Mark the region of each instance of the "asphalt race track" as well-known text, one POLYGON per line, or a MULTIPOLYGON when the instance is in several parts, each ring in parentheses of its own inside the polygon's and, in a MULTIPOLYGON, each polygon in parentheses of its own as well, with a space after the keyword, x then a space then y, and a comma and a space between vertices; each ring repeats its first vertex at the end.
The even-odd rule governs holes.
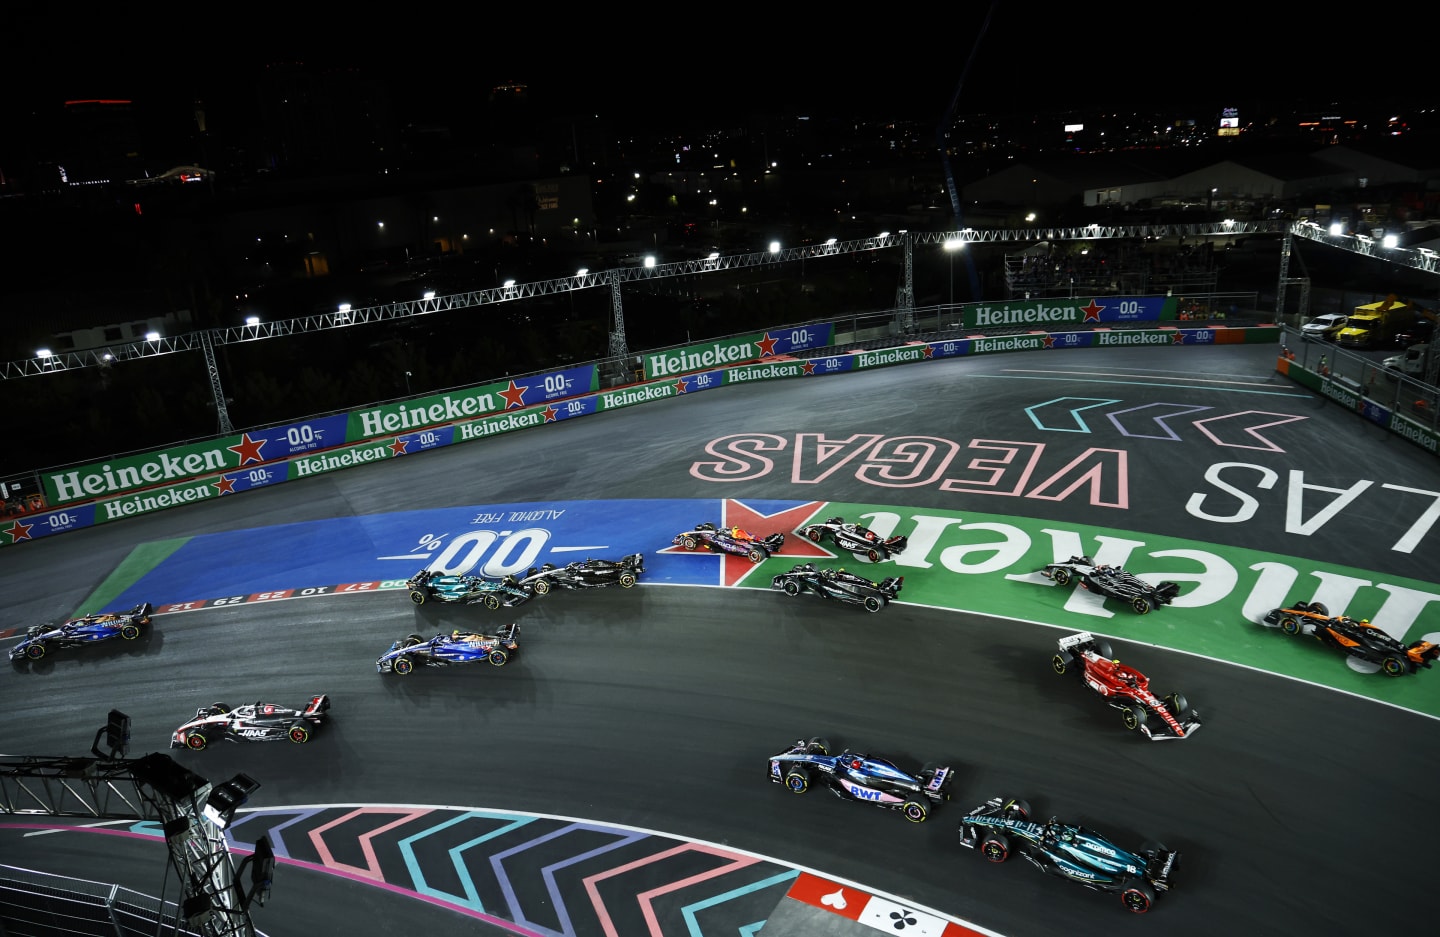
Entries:
MULTIPOLYGON (((1085 823, 1128 845, 1156 838, 1183 852, 1175 887, 1142 926, 1180 937, 1224 932, 1304 936, 1429 928, 1423 900, 1435 867, 1424 824, 1440 762, 1436 720, 1288 679, 1153 647, 1116 643, 1116 654, 1150 674, 1157 688, 1182 690, 1206 720, 1193 740, 1151 745, 1121 730, 1117 714, 1049 671, 1055 629, 898 604, 877 615, 759 592, 642 584, 638 589, 555 595, 511 611, 411 606, 399 592, 336 596, 159 616, 148 642, 59 657, 41 669, 0 674, 0 751, 10 754, 84 754, 111 706, 132 715, 136 751, 159 750, 196 705, 214 700, 298 703, 321 691, 334 699, 334 722, 306 745, 232 745, 174 757, 213 780, 244 770, 263 783, 249 806, 352 804, 445 805, 569 817, 690 837, 871 886, 1010 936, 1110 933, 1128 920, 1116 899, 1041 875, 1022 861, 994 867, 956 845, 956 822, 966 808, 996 794, 1027 797, 1037 813, 1085 823), (942 761, 958 768, 954 800, 921 826, 817 792, 800 799, 763 780, 765 756, 811 734, 911 763, 942 761), (396 636, 520 621, 523 652, 511 666, 380 678, 371 662, 396 636)), ((1062 396, 1223 406, 1303 415, 1282 436, 1285 450, 1226 459, 1305 469, 1308 484, 1342 489, 1363 478, 1434 490, 1436 462, 1273 375, 1274 348, 1226 348, 1008 355, 865 372, 839 380, 729 389, 426 454, 407 464, 364 467, 6 549, 0 571, 8 626, 70 615, 138 543, 211 531, 257 528, 257 551, 292 550, 272 524, 440 506, 557 500, 712 497, 823 500, 1001 512, 1136 529, 1327 559, 1355 555, 1354 566, 1432 580, 1437 534, 1397 551, 1419 511, 1405 500, 1332 520, 1301 538, 1285 531, 1283 491, 1264 491, 1252 523, 1206 525, 1179 507, 1215 457, 1203 439, 1136 442, 1129 448, 1133 493, 1122 524, 1112 508, 1063 500, 949 493, 934 485, 880 486, 841 472, 814 484, 785 469, 743 482, 710 482, 690 472, 712 440, 734 435, 885 434, 956 440, 1033 438, 1025 408, 1062 396), (1336 458, 1337 440, 1366 459, 1336 458)), ((476 920, 364 884, 285 866, 255 924, 270 935, 476 932, 476 920)), ((133 839, 74 832, 28 837, 0 828, 0 861, 112 880, 155 895, 163 878, 164 848, 133 839)))

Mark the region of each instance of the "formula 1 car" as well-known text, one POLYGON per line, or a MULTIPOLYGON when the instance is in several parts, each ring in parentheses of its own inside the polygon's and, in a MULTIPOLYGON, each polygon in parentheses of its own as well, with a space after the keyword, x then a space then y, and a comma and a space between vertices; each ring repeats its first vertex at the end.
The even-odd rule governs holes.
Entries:
POLYGON ((1172 874, 1178 864, 1179 853, 1151 840, 1135 851, 1120 848, 1104 836, 1077 825, 1064 824, 1053 818, 1043 823, 1029 820, 1030 806, 1023 800, 996 797, 972 809, 959 823, 960 845, 977 850, 988 862, 1005 862, 1014 851, 1043 871, 1074 881, 1088 888, 1119 894, 1125 908, 1135 914, 1148 912, 1158 896, 1170 891, 1172 874))
POLYGON ((204 750, 212 741, 274 741, 287 739, 299 745, 309 741, 314 728, 326 722, 330 703, 328 695, 313 696, 305 707, 299 710, 263 702, 242 705, 232 708, 222 701, 198 708, 194 718, 177 729, 172 736, 170 748, 184 747, 196 751, 204 750))
POLYGON ((882 538, 862 525, 845 522, 843 517, 835 516, 822 523, 809 525, 800 529, 799 533, 817 544, 827 537, 833 541, 838 549, 865 555, 873 564, 903 552, 909 539, 900 535, 882 538))
POLYGON ((1378 664, 1383 673, 1390 676, 1401 676, 1417 672, 1421 667, 1429 669, 1440 654, 1440 645, 1422 640, 1414 641, 1407 645, 1370 623, 1368 619, 1357 620, 1344 616, 1330 616, 1325 605, 1319 602, 1302 603, 1271 610, 1263 619, 1264 624, 1277 627, 1289 636, 1310 635, 1329 647, 1361 660, 1378 664))
POLYGON ((446 575, 432 571, 422 570, 406 582, 410 599, 415 605, 422 605, 431 600, 448 603, 481 604, 490 609, 518 606, 544 593, 528 584, 530 577, 538 574, 539 570, 531 568, 524 583, 512 575, 499 580, 467 575, 446 575))
POLYGON ((1075 673, 1087 687, 1104 699, 1108 705, 1121 711, 1123 723, 1128 730, 1137 730, 1152 740, 1187 738, 1201 726, 1198 713, 1190 709, 1184 695, 1173 693, 1160 700, 1150 691, 1148 678, 1144 674, 1111 658, 1112 651, 1108 643, 1088 633, 1078 633, 1058 639, 1059 652, 1052 657, 1052 667, 1057 674, 1075 673))
POLYGON ((117 638, 130 641, 140 638, 143 628, 149 624, 152 607, 151 603, 142 603, 127 611, 121 612, 91 614, 69 620, 59 625, 36 625, 28 628, 24 639, 9 650, 9 660, 17 662, 41 660, 52 650, 77 647, 117 638))
POLYGON ((1073 580, 1079 582, 1082 588, 1107 598, 1114 598, 1129 604, 1137 614, 1146 614, 1160 606, 1170 604, 1180 592, 1179 584, 1165 580, 1154 586, 1117 566, 1096 565, 1089 556, 1073 556, 1065 562, 1049 564, 1040 573, 1062 587, 1073 580))
POLYGON ((569 563, 561 568, 547 562, 520 581, 520 585, 532 589, 536 594, 544 595, 550 592, 552 588, 579 589, 618 585, 624 588, 631 588, 637 583, 639 575, 644 572, 643 554, 637 553, 625 557, 618 561, 591 559, 569 563))
POLYGON ((427 640, 420 635, 412 634, 394 642, 376 662, 377 673, 392 672, 401 675, 410 674, 418 666, 430 665, 439 666, 487 661, 494 666, 504 666, 518 651, 518 624, 512 623, 494 636, 456 630, 449 634, 439 634, 427 640))
POLYGON ((794 566, 790 571, 773 577, 772 587, 783 590, 787 595, 797 596, 806 591, 846 603, 862 605, 869 612, 878 612, 897 597, 903 586, 903 577, 889 577, 878 583, 844 570, 818 569, 810 562, 794 566))
POLYGON ((769 758, 769 779, 796 794, 805 794, 816 779, 825 784, 841 799, 874 804, 883 808, 898 810, 911 822, 924 822, 930 814, 931 805, 950 800, 949 785, 954 773, 951 767, 927 765, 916 775, 903 771, 888 760, 847 750, 838 755, 830 755, 830 743, 823 738, 815 737, 808 740, 802 739, 769 758))
POLYGON ((671 542, 688 550, 702 549, 714 552, 723 552, 747 557, 754 563, 761 562, 782 548, 785 535, 778 531, 762 538, 736 527, 717 529, 715 525, 707 522, 698 525, 693 529, 675 536, 671 542))

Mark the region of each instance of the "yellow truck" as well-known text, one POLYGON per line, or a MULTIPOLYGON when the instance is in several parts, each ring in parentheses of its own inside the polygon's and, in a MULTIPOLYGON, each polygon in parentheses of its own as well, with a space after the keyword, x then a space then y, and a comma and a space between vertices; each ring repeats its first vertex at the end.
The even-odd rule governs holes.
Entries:
POLYGON ((1348 318, 1345 327, 1336 334, 1335 341, 1340 346, 1356 348, 1367 348, 1385 342, 1400 330, 1414 322, 1415 313, 1410 303, 1398 300, 1392 293, 1385 300, 1358 306, 1348 318))

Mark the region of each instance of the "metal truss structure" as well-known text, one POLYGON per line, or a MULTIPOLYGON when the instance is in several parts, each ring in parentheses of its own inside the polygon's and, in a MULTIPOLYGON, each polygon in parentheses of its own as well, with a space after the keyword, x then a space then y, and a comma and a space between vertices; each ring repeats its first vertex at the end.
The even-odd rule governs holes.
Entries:
POLYGON ((0 814, 159 822, 163 830, 172 865, 180 879, 184 896, 182 911, 188 926, 209 937, 253 937, 255 932, 248 916, 248 899, 239 886, 223 829, 203 814, 212 789, 210 783, 162 754, 150 754, 141 758, 0 756, 0 814))
MULTIPOLYGON (((903 251, 904 280, 897 291, 897 323, 902 329, 914 320, 913 250, 954 243, 988 245, 1115 239, 1198 238, 1284 232, 1288 240, 1295 236, 1439 275, 1436 252, 1420 249, 1386 248, 1364 235, 1331 235, 1311 222, 1223 221, 1203 223, 966 229, 944 232, 904 231, 842 241, 834 239, 821 243, 732 255, 712 254, 705 258, 579 273, 566 277, 357 308, 342 306, 333 311, 283 320, 213 329, 0 363, 0 380, 27 378, 184 352, 203 351, 222 432, 232 432, 212 348, 216 347, 392 321, 455 310, 494 305, 606 286, 611 290, 612 322, 607 351, 616 360, 628 355, 621 294, 623 284, 786 264, 820 257, 850 255, 897 248, 903 251)), ((1287 274, 1282 271, 1279 289, 1282 301, 1287 274)))

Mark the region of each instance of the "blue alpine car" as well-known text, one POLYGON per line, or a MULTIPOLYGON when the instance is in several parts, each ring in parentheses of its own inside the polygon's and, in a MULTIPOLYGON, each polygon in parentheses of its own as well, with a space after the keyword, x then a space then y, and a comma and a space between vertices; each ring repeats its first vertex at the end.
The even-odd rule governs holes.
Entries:
POLYGON ((771 782, 784 785, 791 793, 804 794, 815 782, 823 783, 840 798, 900 811, 906 819, 916 823, 925 822, 933 805, 950 799, 949 784, 953 777, 953 768, 928 764, 917 774, 903 770, 887 759, 848 750, 832 756, 829 742, 819 736, 796 741, 792 746, 770 757, 768 775, 771 782))
POLYGON ((447 634, 438 634, 428 640, 418 634, 411 634, 394 642, 388 650, 376 661, 377 673, 411 674, 417 666, 437 666, 486 662, 494 666, 504 666, 518 651, 518 624, 512 623, 494 636, 457 630, 447 634))
POLYGON ((1030 807, 1024 800, 996 797, 970 811, 959 823, 960 845, 977 850, 987 861, 1001 863, 1016 853, 1043 871, 1074 881, 1088 888, 1119 894, 1125 908, 1134 913, 1147 913, 1158 896, 1170 890, 1172 874, 1178 863, 1179 853, 1151 840, 1143 844, 1138 851, 1121 848, 1104 836, 1081 826, 1059 822, 1055 817, 1044 823, 1030 820, 1030 807))
POLYGON ((69 620, 59 625, 36 625, 27 629, 25 638, 9 650, 9 659, 14 662, 35 661, 42 659, 52 650, 84 646, 116 638, 132 641, 140 637, 145 626, 149 625, 152 608, 151 603, 142 603, 127 611, 91 614, 69 620))

